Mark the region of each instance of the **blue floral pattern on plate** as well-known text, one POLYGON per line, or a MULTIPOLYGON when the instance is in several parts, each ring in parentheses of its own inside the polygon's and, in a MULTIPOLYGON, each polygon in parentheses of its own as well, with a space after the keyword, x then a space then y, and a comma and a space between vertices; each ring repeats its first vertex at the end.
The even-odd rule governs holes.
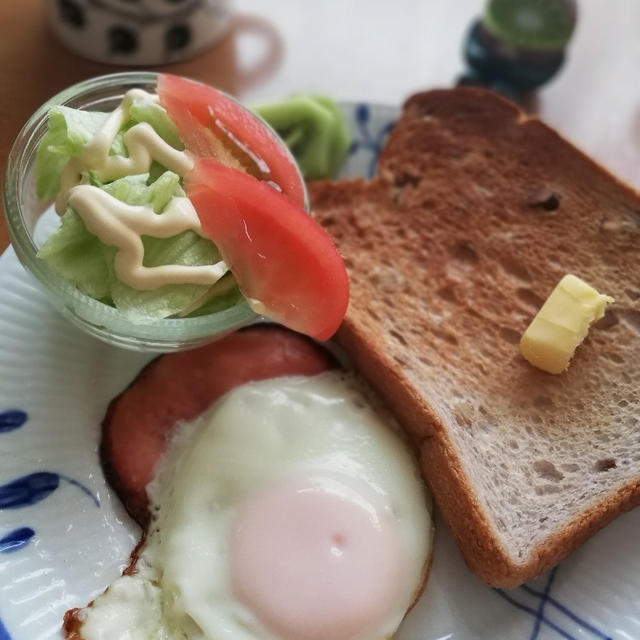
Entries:
POLYGON ((513 593, 500 589, 496 589, 497 593, 516 608, 529 614, 534 618, 533 626, 529 640, 538 640, 542 626, 546 626, 566 640, 578 640, 578 633, 583 637, 582 631, 588 632, 592 638, 604 640, 613 640, 612 637, 602 632, 555 599, 551 597, 550 593, 556 574, 560 567, 555 567, 547 575, 543 591, 537 590, 526 584, 513 593), (552 621, 544 615, 547 605, 554 607, 566 617, 562 625, 552 621), (525 594, 533 597, 533 605, 521 598, 525 594))
POLYGON ((373 177, 376 172, 376 166, 378 157, 390 132, 395 124, 395 120, 389 120, 381 124, 371 122, 371 109, 369 105, 362 103, 355 106, 353 113, 353 120, 356 126, 356 135, 352 140, 349 150, 349 155, 353 155, 362 150, 368 151, 370 158, 367 165, 366 176, 373 177), (373 126, 376 130, 371 130, 373 126))
POLYGON ((35 534, 35 531, 29 527, 21 527, 11 531, 0 539, 0 553, 12 553, 21 549, 28 544, 31 539, 35 534))
POLYGON ((2 622, 2 620, 0 620, 0 640, 11 640, 11 637, 2 622))
POLYGON ((11 409, 0 412, 0 433, 4 433, 15 430, 23 425, 28 420, 28 415, 25 411, 18 409, 11 409))
POLYGON ((395 123, 398 113, 397 107, 382 105, 373 105, 365 103, 358 103, 354 104, 341 104, 341 111, 346 121, 351 137, 351 141, 345 161, 340 172, 340 176, 345 178, 372 177, 376 174, 376 165, 378 156, 385 142, 395 123))
MULTIPOLYGON (((47 471, 37 471, 19 477, 7 483, 0 485, 0 510, 13 509, 20 509, 34 505, 44 500, 59 487, 61 480, 77 487, 91 498, 96 506, 100 506, 98 497, 93 495, 89 489, 81 483, 74 479, 58 473, 47 471)), ((0 537, 0 554, 7 554, 14 553, 24 548, 36 534, 33 528, 27 526, 23 526, 12 530, 0 537)), ((11 409, 0 412, 0 434, 16 430, 24 425, 28 419, 28 413, 20 409, 11 409)), ((10 640, 11 637, 0 619, 0 640, 10 640)))

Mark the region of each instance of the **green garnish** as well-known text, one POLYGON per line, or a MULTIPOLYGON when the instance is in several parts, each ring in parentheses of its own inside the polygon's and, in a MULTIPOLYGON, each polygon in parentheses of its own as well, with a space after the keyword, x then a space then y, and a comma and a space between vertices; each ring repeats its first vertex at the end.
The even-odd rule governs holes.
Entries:
POLYGON ((286 101, 258 106, 253 110, 277 131, 292 152, 306 179, 332 178, 339 168, 348 150, 350 143, 350 137, 343 117, 334 101, 327 97, 302 95, 292 97, 286 101))

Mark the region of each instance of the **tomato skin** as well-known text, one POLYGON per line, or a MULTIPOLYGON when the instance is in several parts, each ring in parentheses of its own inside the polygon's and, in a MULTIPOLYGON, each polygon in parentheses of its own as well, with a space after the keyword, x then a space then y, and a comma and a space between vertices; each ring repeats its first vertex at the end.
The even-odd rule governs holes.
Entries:
POLYGON ((334 334, 346 313, 349 296, 348 278, 344 264, 326 231, 303 210, 268 184, 237 170, 225 166, 211 158, 199 158, 185 179, 185 191, 197 211, 204 232, 216 244, 235 277, 243 294, 251 301, 259 301, 263 307, 260 312, 290 328, 320 340, 326 340, 334 334))
POLYGON ((305 194, 301 176, 294 161, 274 133, 254 115, 214 88, 198 82, 170 74, 160 74, 158 78, 157 91, 161 103, 175 123, 188 150, 201 157, 218 157, 220 144, 213 136, 211 130, 213 123, 217 120, 238 140, 245 144, 248 148, 268 165, 269 171, 266 178, 275 182, 294 203, 302 207, 305 205, 305 194))

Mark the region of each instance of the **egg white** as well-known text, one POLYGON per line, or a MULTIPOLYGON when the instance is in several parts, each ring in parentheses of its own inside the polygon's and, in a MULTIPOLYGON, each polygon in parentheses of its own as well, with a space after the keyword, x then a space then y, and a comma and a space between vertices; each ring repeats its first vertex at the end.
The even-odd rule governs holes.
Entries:
POLYGON ((256 614, 233 594, 228 566, 230 533, 240 508, 259 491, 282 478, 307 476, 338 483, 355 494, 366 495, 392 515, 402 547, 401 585, 384 619, 352 640, 380 640, 393 634, 422 585, 431 544, 430 503, 411 453, 380 410, 372 407, 352 378, 336 371, 310 377, 287 377, 246 384, 225 395, 206 415, 182 431, 148 490, 155 519, 133 575, 121 577, 83 613, 82 634, 86 640, 116 639, 140 640, 144 638, 204 640, 283 640, 267 629, 256 614))

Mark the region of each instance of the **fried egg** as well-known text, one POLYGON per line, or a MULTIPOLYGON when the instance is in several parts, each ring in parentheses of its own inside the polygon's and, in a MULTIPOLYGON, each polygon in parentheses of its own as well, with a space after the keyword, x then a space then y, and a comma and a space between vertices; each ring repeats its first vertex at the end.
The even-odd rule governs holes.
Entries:
POLYGON ((333 370, 316 376, 276 378, 242 385, 224 396, 206 415, 181 431, 148 489, 154 520, 133 572, 120 578, 78 615, 84 640, 144 639, 241 640, 380 640, 393 634, 421 590, 432 546, 430 503, 411 452, 378 409, 374 409, 351 377, 333 370))

